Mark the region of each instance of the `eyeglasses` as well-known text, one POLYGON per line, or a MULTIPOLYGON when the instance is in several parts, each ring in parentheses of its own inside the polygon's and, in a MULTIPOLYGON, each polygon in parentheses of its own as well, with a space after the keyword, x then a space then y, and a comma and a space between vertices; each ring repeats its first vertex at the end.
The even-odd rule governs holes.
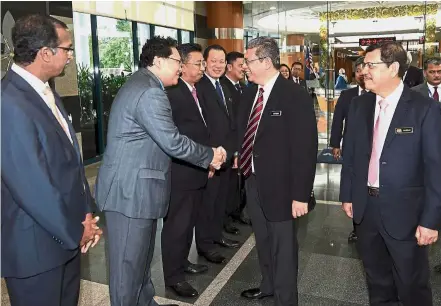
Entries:
POLYGON ((251 60, 245 59, 244 62, 247 66, 252 62, 259 60, 262 60, 266 58, 267 57, 262 57, 255 59, 251 60))
POLYGON ((374 65, 385 64, 390 64, 393 62, 365 62, 361 63, 361 65, 363 70, 366 66, 370 69, 372 69, 376 66, 374 65))
POLYGON ((73 55, 75 50, 73 49, 75 48, 69 47, 63 47, 60 46, 56 47, 56 49, 60 49, 65 50, 68 54, 73 55))
POLYGON ((202 61, 200 62, 193 63, 191 62, 187 62, 184 64, 189 64, 193 65, 198 66, 201 68, 205 68, 207 67, 207 63, 206 61, 202 61))
POLYGON ((182 65, 182 61, 174 58, 173 57, 169 57, 166 59, 171 59, 179 63, 179 65, 182 65))

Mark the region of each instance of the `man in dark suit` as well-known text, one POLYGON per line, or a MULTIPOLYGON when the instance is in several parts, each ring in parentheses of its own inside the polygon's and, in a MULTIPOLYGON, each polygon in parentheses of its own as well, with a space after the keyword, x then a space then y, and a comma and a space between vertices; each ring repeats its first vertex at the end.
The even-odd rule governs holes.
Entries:
POLYGON ((411 88, 413 87, 424 83, 424 75, 422 70, 416 67, 411 65, 412 61, 412 56, 410 51, 408 51, 407 54, 407 62, 408 68, 405 73, 402 79, 403 79, 404 84, 411 88))
POLYGON ((438 231, 441 225, 441 186, 438 181, 441 170, 441 133, 433 133, 441 129, 441 108, 432 100, 424 97, 408 88, 401 80, 406 68, 406 53, 400 43, 390 42, 379 46, 371 46, 366 51, 363 71, 366 88, 377 95, 369 94, 356 97, 351 105, 349 115, 350 120, 345 142, 340 195, 343 210, 356 223, 358 239, 357 245, 367 276, 370 305, 399 305, 399 301, 405 306, 417 305, 432 306, 432 296, 429 280, 428 246, 438 240, 438 231))
MULTIPOLYGON (((355 65, 356 69, 355 75, 355 79, 358 85, 356 87, 342 91, 335 107, 333 119, 331 132, 330 145, 332 148, 332 153, 335 159, 338 160, 342 154, 341 148, 341 141, 343 137, 343 144, 346 133, 346 129, 348 125, 348 119, 349 107, 351 102, 353 98, 361 95, 366 92, 365 88, 364 83, 362 68, 364 57, 359 57, 356 61, 355 65)), ((355 230, 355 225, 353 230, 350 234, 348 238, 348 242, 354 242, 358 239, 355 230)))
POLYGON ((422 84, 412 87, 412 89, 422 94, 423 96, 431 98, 438 102, 441 102, 440 96, 441 94, 441 87, 440 89, 441 81, 441 58, 437 57, 433 57, 427 59, 424 63, 424 74, 426 81, 422 84))
MULTIPOLYGON (((196 274, 204 272, 209 268, 205 265, 192 264, 187 260, 193 239, 193 231, 202 200, 209 173, 207 170, 177 159, 173 159, 171 171, 171 196, 168 213, 164 221, 161 239, 161 250, 165 285, 171 288, 179 295, 185 297, 194 297, 199 294, 185 279, 184 273, 196 274)), ((206 64, 202 55, 202 49, 200 45, 187 43, 177 47, 183 63, 181 76, 176 86, 168 88, 167 92, 171 107, 174 121, 180 133, 202 144, 209 145, 209 134, 198 98, 195 85, 203 75, 206 64)), ((211 171, 211 175, 215 174, 211 171)))
POLYGON ((249 299, 259 299, 274 294, 275 306, 290 305, 298 305, 297 277, 298 273, 298 246, 294 219, 306 214, 315 176, 318 144, 317 128, 312 100, 308 93, 279 74, 278 69, 279 49, 275 39, 268 37, 259 37, 250 41, 246 52, 244 69, 249 79, 257 85, 246 90, 239 106, 238 123, 240 155, 240 168, 246 180, 247 206, 251 218, 262 276, 260 287, 242 291, 242 296, 249 299))
POLYGON ((204 193, 203 202, 196 225, 196 245, 199 254, 203 256, 209 261, 216 263, 220 263, 225 262, 225 258, 220 253, 216 251, 216 244, 225 247, 238 247, 239 243, 223 236, 222 232, 229 185, 231 167, 232 153, 236 151, 234 141, 235 137, 234 114, 231 95, 228 89, 220 84, 219 78, 225 73, 226 59, 226 52, 220 45, 211 45, 204 50, 204 59, 207 63, 205 74, 202 78, 196 85, 196 89, 198 93, 198 97, 204 111, 204 117, 210 133, 210 143, 225 147, 228 153, 227 161, 224 167, 215 173, 213 178, 207 183, 207 187, 204 193))
POLYGON ((80 150, 75 133, 60 98, 49 86, 48 80, 61 74, 65 67, 73 58, 72 38, 66 24, 53 18, 39 15, 30 15, 17 20, 12 31, 12 37, 14 48, 14 63, 2 81, 1 106, 1 225, 2 232, 1 251, 1 276, 5 278, 10 300, 12 306, 76 306, 78 302, 80 283, 80 246, 85 253, 91 244, 96 245, 102 232, 96 225, 97 218, 93 219, 90 206, 93 201, 85 175, 80 150))
POLYGON ((305 80, 300 78, 300 77, 303 73, 303 64, 300 62, 294 62, 292 65, 291 69, 292 71, 292 79, 294 82, 295 83, 299 85, 305 89, 308 89, 305 80))
MULTIPOLYGON (((226 58, 227 64, 225 75, 220 79, 221 85, 227 88, 231 94, 232 99, 233 119, 233 124, 237 127, 237 112, 241 97, 241 95, 244 89, 240 82, 244 77, 243 67, 244 59, 244 54, 242 53, 233 51, 227 54, 226 58)), ((239 189, 239 181, 238 170, 236 167, 235 170, 230 171, 230 184, 229 188, 226 213, 224 223, 224 229, 227 233, 234 234, 239 234, 239 229, 235 227, 231 224, 231 218, 245 224, 250 222, 243 217, 242 213, 244 206, 241 201, 241 192, 239 189)), ((234 136, 238 136, 236 132, 234 136)), ((235 143, 238 143, 235 138, 235 143)))
POLYGON ((197 143, 180 133, 173 121, 170 103, 163 88, 177 84, 182 60, 176 48, 177 43, 174 39, 155 36, 145 43, 140 58, 140 67, 120 89, 112 105, 107 136, 107 146, 97 178, 96 189, 96 199, 98 206, 106 215, 107 227, 106 240, 108 249, 110 298, 112 306, 132 306, 157 305, 153 298, 155 294, 151 277, 150 266, 154 251, 157 220, 166 216, 170 198, 171 176, 171 158, 180 159, 206 170, 211 165, 218 169, 227 155, 222 148, 214 149, 197 143))

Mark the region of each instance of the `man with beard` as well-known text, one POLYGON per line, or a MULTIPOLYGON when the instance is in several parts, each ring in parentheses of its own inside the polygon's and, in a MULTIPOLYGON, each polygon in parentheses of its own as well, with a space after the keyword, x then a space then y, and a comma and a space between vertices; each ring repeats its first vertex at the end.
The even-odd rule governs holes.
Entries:
POLYGON ((5 280, 12 306, 77 306, 80 287, 80 246, 83 252, 98 242, 101 232, 96 225, 97 219, 92 219, 91 206, 93 201, 85 174, 80 151, 75 132, 58 94, 49 87, 48 81, 59 75, 73 58, 72 38, 69 29, 63 22, 48 16, 32 15, 18 19, 12 31, 14 50, 14 63, 2 81, 1 106, 1 228, 1 275, 5 280))
POLYGON ((377 305, 432 306, 433 302, 429 276, 428 246, 435 243, 438 238, 438 231, 441 226, 441 185, 438 180, 441 170, 441 132, 441 109, 438 103, 412 90, 403 83, 402 78, 407 67, 405 50, 400 42, 388 42, 382 45, 376 45, 368 47, 365 55, 363 72, 366 89, 374 93, 356 97, 350 107, 349 116, 350 120, 345 138, 344 155, 340 189, 340 196, 343 211, 355 221, 358 238, 357 246, 366 274, 370 304, 377 305))
MULTIPOLYGON (((168 213, 165 219, 161 238, 162 248, 162 259, 165 285, 175 291, 179 296, 188 297, 196 297, 198 293, 185 279, 184 273, 197 274, 207 270, 208 266, 190 263, 187 259, 193 239, 193 230, 202 202, 202 198, 207 182, 207 178, 215 173, 213 168, 210 172, 184 161, 173 159, 171 173, 171 198, 168 213)), ((206 65, 202 55, 201 45, 188 43, 177 47, 182 60, 182 73, 177 85, 166 90, 170 101, 174 121, 180 133, 200 143, 208 145, 209 141, 209 132, 207 128, 195 86, 203 75, 206 65)))
MULTIPOLYGON (((361 57, 356 60, 355 65, 356 68, 355 77, 358 86, 353 88, 342 91, 335 107, 333 119, 331 132, 330 145, 333 149, 332 150, 332 154, 337 161, 343 155, 340 147, 342 138, 343 138, 343 146, 348 124, 348 117, 349 109, 351 102, 353 98, 361 95, 367 92, 365 88, 362 70, 362 68, 364 57, 361 57)), ((348 238, 348 242, 353 242, 357 241, 357 237, 354 225, 353 229, 348 238)))

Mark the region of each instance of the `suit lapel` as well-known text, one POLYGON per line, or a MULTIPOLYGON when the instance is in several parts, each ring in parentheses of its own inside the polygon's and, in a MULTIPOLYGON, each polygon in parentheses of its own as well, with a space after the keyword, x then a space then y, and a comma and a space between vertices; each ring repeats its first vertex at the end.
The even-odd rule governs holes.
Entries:
POLYGON ((367 93, 363 96, 365 96, 367 100, 366 106, 366 122, 368 137, 369 151, 369 155, 371 154, 372 150, 373 134, 375 115, 376 99, 376 95, 372 93, 367 93))
MULTIPOLYGON (((183 95, 184 99, 188 101, 189 103, 189 107, 195 112, 197 112, 197 115, 205 126, 206 124, 202 117, 197 104, 193 96, 188 87, 184 82, 183 80, 179 79, 179 87, 183 95)), ((201 108, 204 118, 205 118, 201 101, 199 94, 197 94, 199 103, 199 105, 201 108)))
POLYGON ((409 107, 410 95, 410 89, 406 86, 404 86, 403 92, 400 98, 396 108, 389 128, 387 134, 384 144, 383 149, 388 147, 394 138, 396 134, 395 133, 395 129, 402 126, 401 123, 404 118, 406 118, 406 115, 409 107))

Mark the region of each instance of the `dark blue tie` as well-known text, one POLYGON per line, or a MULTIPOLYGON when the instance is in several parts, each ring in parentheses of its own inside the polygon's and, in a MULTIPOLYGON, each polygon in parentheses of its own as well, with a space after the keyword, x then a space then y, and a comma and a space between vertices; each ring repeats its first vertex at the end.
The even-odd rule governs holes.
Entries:
POLYGON ((227 111, 228 113, 228 109, 225 101, 223 95, 222 89, 221 89, 219 81, 216 81, 215 84, 216 86, 216 90, 223 104, 227 111))
POLYGON ((236 83, 235 86, 236 90, 240 93, 242 93, 242 91, 241 87, 239 83, 236 83))

